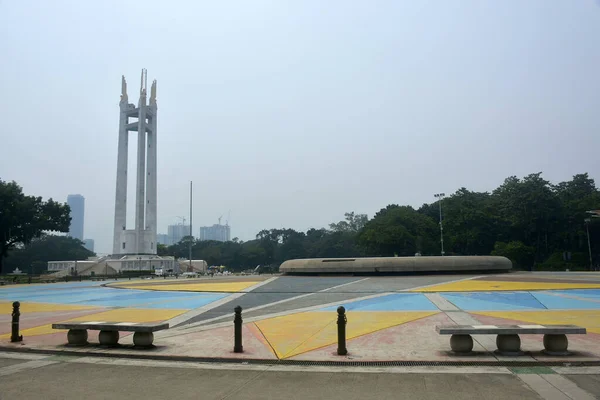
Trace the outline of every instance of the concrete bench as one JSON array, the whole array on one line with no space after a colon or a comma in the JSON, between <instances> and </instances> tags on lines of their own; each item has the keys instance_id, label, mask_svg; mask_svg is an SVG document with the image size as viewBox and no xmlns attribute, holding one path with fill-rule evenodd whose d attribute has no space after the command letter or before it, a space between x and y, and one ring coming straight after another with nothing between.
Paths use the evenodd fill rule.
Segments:
<instances>
[{"instance_id":1,"label":"concrete bench","mask_svg":"<svg viewBox=\"0 0 600 400\"><path fill-rule=\"evenodd\" d=\"M105 345L113 346L118 344L119 336L119 332L125 331L128 332L134 332L133 339L134 345L142 347L148 347L152 346L154 338L153 332L170 328L168 323L144 323L122 322L114 322L95 321L91 322L69 322L52 324L52 329L69 329L67 336L69 345L86 345L88 337L87 330L99 330L100 332L98 336L100 344Z\"/></svg>"},{"instance_id":2,"label":"concrete bench","mask_svg":"<svg viewBox=\"0 0 600 400\"><path fill-rule=\"evenodd\" d=\"M519 334L543 334L544 352L550 355L567 355L568 342L566 334L587 334L586 328L570 325L454 325L452 326L436 326L436 331L442 335L452 335L450 339L451 350L457 353L468 353L472 351L473 345L471 334L480 335L493 334L497 335L496 343L497 347L496 352L502 355L517 355L522 354L520 347L521 343Z\"/></svg>"}]
</instances>

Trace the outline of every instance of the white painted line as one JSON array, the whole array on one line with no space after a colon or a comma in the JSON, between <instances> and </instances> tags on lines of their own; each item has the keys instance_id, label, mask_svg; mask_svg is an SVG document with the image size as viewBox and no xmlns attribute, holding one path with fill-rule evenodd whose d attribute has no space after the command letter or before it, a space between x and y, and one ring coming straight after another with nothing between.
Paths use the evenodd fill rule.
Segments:
<instances>
[{"instance_id":1,"label":"white painted line","mask_svg":"<svg viewBox=\"0 0 600 400\"><path fill-rule=\"evenodd\" d=\"M534 329L545 328L545 326L539 325L517 325L518 327L528 329Z\"/></svg>"},{"instance_id":2,"label":"white painted line","mask_svg":"<svg viewBox=\"0 0 600 400\"><path fill-rule=\"evenodd\" d=\"M251 312L266 308L277 305L289 302L294 301L321 293L344 286L360 282L371 278L365 278L355 281L346 283L321 290L317 292L304 294L290 298L250 308L244 310L244 312ZM219 321L226 318L231 318L231 315L225 315L216 317L197 322L181 328L187 329L192 328L198 326L205 325L212 322ZM356 301L359 299L366 299L364 298L355 298L348 301ZM318 305L317 309L328 306L326 305ZM295 313L295 310L291 310L291 313ZM369 295L367 298L371 298Z\"/></svg>"},{"instance_id":3,"label":"white painted line","mask_svg":"<svg viewBox=\"0 0 600 400\"><path fill-rule=\"evenodd\" d=\"M107 322L105 321L85 321L81 322L81 324L103 324ZM74 321L72 322L76 322L78 321Z\"/></svg>"},{"instance_id":4,"label":"white painted line","mask_svg":"<svg viewBox=\"0 0 600 400\"><path fill-rule=\"evenodd\" d=\"M249 312L258 310L285 303L307 297L312 296L319 293L323 293L330 290L360 282L361 282L370 278L366 278L353 282L349 282L339 285L324 289L317 292L304 294L290 298L258 306L246 309L244 312ZM218 317L215 319L224 318L222 317ZM226 316L229 317L231 316Z\"/></svg>"},{"instance_id":5,"label":"white painted line","mask_svg":"<svg viewBox=\"0 0 600 400\"><path fill-rule=\"evenodd\" d=\"M397 292L385 292L373 295L365 296L346 300L323 304L301 308L275 313L248 318L244 318L244 322L251 322L283 316L299 313L318 310L322 308L336 306L343 302L352 302L371 299L386 296ZM221 327L231 325L230 321L209 325L207 325L208 323L224 319L225 318L231 318L231 315L224 316L208 319L194 324L186 325L174 330L168 330L172 333L178 332L172 335L164 335L167 337L177 336L197 331L202 331Z\"/></svg>"},{"instance_id":6,"label":"white painted line","mask_svg":"<svg viewBox=\"0 0 600 400\"><path fill-rule=\"evenodd\" d=\"M350 282L349 282L335 286L318 291L317 293L327 292L328 291L339 288L365 281L371 279L369 278L365 278L358 280Z\"/></svg>"},{"instance_id":7,"label":"white painted line","mask_svg":"<svg viewBox=\"0 0 600 400\"><path fill-rule=\"evenodd\" d=\"M254 285L242 290L241 292L246 293L255 290L255 289L268 284L275 280L279 278L279 276L274 276L276 277L273 277L258 283Z\"/></svg>"},{"instance_id":8,"label":"white painted line","mask_svg":"<svg viewBox=\"0 0 600 400\"><path fill-rule=\"evenodd\" d=\"M190 310L171 319L166 322L171 326L175 326L184 322L196 316L204 313L210 310L220 306L238 298L246 294L245 293L239 293L235 293L224 297L216 301L210 303L198 308Z\"/></svg>"},{"instance_id":9,"label":"white painted line","mask_svg":"<svg viewBox=\"0 0 600 400\"><path fill-rule=\"evenodd\" d=\"M494 325L493 325L473 325L472 328L475 329L494 329L498 327Z\"/></svg>"},{"instance_id":10,"label":"white painted line","mask_svg":"<svg viewBox=\"0 0 600 400\"><path fill-rule=\"evenodd\" d=\"M15 352L0 352L0 358L11 359L35 360L40 360L49 357L47 354L42 355L38 354L19 353Z\"/></svg>"},{"instance_id":11,"label":"white painted line","mask_svg":"<svg viewBox=\"0 0 600 400\"><path fill-rule=\"evenodd\" d=\"M138 323L132 322L120 322L122 323L118 323L114 325L121 326L131 325L135 325Z\"/></svg>"},{"instance_id":12,"label":"white painted line","mask_svg":"<svg viewBox=\"0 0 600 400\"><path fill-rule=\"evenodd\" d=\"M0 376L5 376L21 372L27 370L43 367L49 365L58 363L58 361L35 360L23 363L0 368Z\"/></svg>"},{"instance_id":13,"label":"white painted line","mask_svg":"<svg viewBox=\"0 0 600 400\"><path fill-rule=\"evenodd\" d=\"M277 279L279 276L275 276L247 288L240 292L232 294L198 308L189 311L166 321L171 326L175 326L180 324L206 312L229 302L243 296L250 291L267 284Z\"/></svg>"},{"instance_id":14,"label":"white painted line","mask_svg":"<svg viewBox=\"0 0 600 400\"><path fill-rule=\"evenodd\" d=\"M484 277L484 275L480 276L477 276L465 278L454 280L431 284L400 290L399 292L412 291L417 291L421 289L453 283L465 281L476 279Z\"/></svg>"}]
</instances>

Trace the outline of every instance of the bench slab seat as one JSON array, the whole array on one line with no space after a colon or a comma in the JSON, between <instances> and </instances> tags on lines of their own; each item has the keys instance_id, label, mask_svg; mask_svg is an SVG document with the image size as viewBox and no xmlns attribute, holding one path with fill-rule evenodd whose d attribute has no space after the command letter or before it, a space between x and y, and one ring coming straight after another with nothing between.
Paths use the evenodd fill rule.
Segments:
<instances>
[{"instance_id":1,"label":"bench slab seat","mask_svg":"<svg viewBox=\"0 0 600 400\"><path fill-rule=\"evenodd\" d=\"M153 332L170 328L168 323L145 323L123 322L89 321L91 322L68 322L51 324L53 329L69 329L67 336L69 345L86 345L88 337L88 330L99 330L100 332L98 337L100 344L113 346L118 344L119 336L119 332L134 332L133 341L136 346L143 347L148 347L152 346L154 337Z\"/></svg>"},{"instance_id":2,"label":"bench slab seat","mask_svg":"<svg viewBox=\"0 0 600 400\"><path fill-rule=\"evenodd\" d=\"M566 355L568 346L567 334L587 334L586 328L573 325L545 325L523 324L521 325L460 325L436 326L436 331L442 335L452 335L450 339L451 350L457 353L471 353L473 346L472 334L479 335L493 334L497 335L496 343L497 347L497 352L503 355L517 355L521 354L519 334L544 334L543 341L545 352L551 355Z\"/></svg>"}]
</instances>

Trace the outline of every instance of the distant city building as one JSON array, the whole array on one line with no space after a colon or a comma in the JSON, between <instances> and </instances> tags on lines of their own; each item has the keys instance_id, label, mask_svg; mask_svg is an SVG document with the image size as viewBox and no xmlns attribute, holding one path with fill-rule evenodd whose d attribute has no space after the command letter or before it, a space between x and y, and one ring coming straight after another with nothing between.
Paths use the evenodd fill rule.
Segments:
<instances>
[{"instance_id":1,"label":"distant city building","mask_svg":"<svg viewBox=\"0 0 600 400\"><path fill-rule=\"evenodd\" d=\"M183 237L190 235L190 225L177 224L179 225L168 225L168 241L167 245L175 244L180 242Z\"/></svg>"},{"instance_id":2,"label":"distant city building","mask_svg":"<svg viewBox=\"0 0 600 400\"><path fill-rule=\"evenodd\" d=\"M84 216L85 200L83 196L79 194L72 194L67 196L67 203L70 207L70 211L71 221L69 229L69 236L76 239L83 241L84 227Z\"/></svg>"},{"instance_id":3,"label":"distant city building","mask_svg":"<svg viewBox=\"0 0 600 400\"><path fill-rule=\"evenodd\" d=\"M166 245L170 245L169 240L169 238L168 234L157 234L157 243L159 244Z\"/></svg>"},{"instance_id":4,"label":"distant city building","mask_svg":"<svg viewBox=\"0 0 600 400\"><path fill-rule=\"evenodd\" d=\"M84 242L84 247L88 250L92 252L94 252L94 240L92 239L86 239L82 242Z\"/></svg>"},{"instance_id":5,"label":"distant city building","mask_svg":"<svg viewBox=\"0 0 600 400\"><path fill-rule=\"evenodd\" d=\"M203 241L211 240L224 242L226 241L230 241L230 225L225 225L215 224L211 226L200 227L200 240Z\"/></svg>"}]
</instances>

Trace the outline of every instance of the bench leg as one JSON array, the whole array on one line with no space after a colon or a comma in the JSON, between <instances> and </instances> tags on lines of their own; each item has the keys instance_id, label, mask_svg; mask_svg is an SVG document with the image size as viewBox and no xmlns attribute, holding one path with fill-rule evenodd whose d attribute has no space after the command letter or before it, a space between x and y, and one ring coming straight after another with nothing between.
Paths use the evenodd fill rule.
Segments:
<instances>
[{"instance_id":1,"label":"bench leg","mask_svg":"<svg viewBox=\"0 0 600 400\"><path fill-rule=\"evenodd\" d=\"M470 334L453 334L450 339L450 345L453 352L460 353L470 353L473 348L473 340Z\"/></svg>"},{"instance_id":2,"label":"bench leg","mask_svg":"<svg viewBox=\"0 0 600 400\"><path fill-rule=\"evenodd\" d=\"M523 354L520 348L521 343L519 335L515 334L508 334L504 335L498 335L496 341L497 348L497 352L502 355L507 355L512 356L519 355Z\"/></svg>"},{"instance_id":3,"label":"bench leg","mask_svg":"<svg viewBox=\"0 0 600 400\"><path fill-rule=\"evenodd\" d=\"M135 346L144 347L150 347L154 344L153 343L154 336L152 332L135 332L133 338L133 342Z\"/></svg>"},{"instance_id":4,"label":"bench leg","mask_svg":"<svg viewBox=\"0 0 600 400\"><path fill-rule=\"evenodd\" d=\"M70 329L67 334L68 344L73 345L87 345L88 334L87 330L83 329Z\"/></svg>"},{"instance_id":5,"label":"bench leg","mask_svg":"<svg viewBox=\"0 0 600 400\"><path fill-rule=\"evenodd\" d=\"M567 351L568 345L568 340L565 334L545 334L543 338L544 349L545 347L544 353L551 355L567 355L570 353Z\"/></svg>"},{"instance_id":6,"label":"bench leg","mask_svg":"<svg viewBox=\"0 0 600 400\"><path fill-rule=\"evenodd\" d=\"M114 346L118 344L119 336L119 332L117 331L100 331L98 338L99 339L99 343L102 345Z\"/></svg>"}]
</instances>

